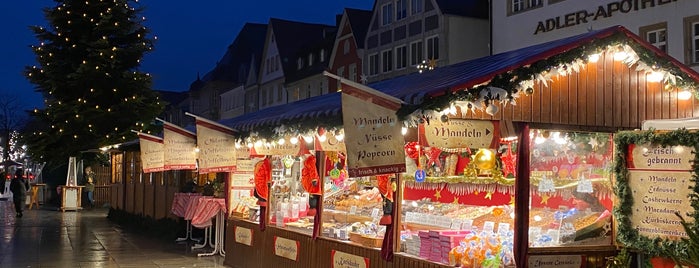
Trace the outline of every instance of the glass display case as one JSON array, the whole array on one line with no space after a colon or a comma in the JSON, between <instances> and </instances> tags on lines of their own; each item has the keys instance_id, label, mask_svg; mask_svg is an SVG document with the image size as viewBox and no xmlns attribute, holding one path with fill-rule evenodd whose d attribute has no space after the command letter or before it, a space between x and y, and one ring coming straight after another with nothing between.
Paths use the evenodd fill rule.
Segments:
<instances>
[{"instance_id":1,"label":"glass display case","mask_svg":"<svg viewBox=\"0 0 699 268\"><path fill-rule=\"evenodd\" d=\"M324 177L323 217L322 236L356 243L366 247L372 247L377 248L381 246L386 227L379 224L379 220L383 214L383 198L377 187L376 177L348 177L344 164L344 156L340 153L328 153L325 165L330 167Z\"/></svg>"},{"instance_id":2,"label":"glass display case","mask_svg":"<svg viewBox=\"0 0 699 268\"><path fill-rule=\"evenodd\" d=\"M406 154L409 158L408 171L403 177L403 196L401 204L401 251L419 258L452 266L477 267L488 265L513 266L514 213L514 190L516 141L501 141L497 149L479 148L458 148L418 147L416 143L406 144Z\"/></svg>"},{"instance_id":3,"label":"glass display case","mask_svg":"<svg viewBox=\"0 0 699 268\"><path fill-rule=\"evenodd\" d=\"M600 246L612 244L611 231L611 217L613 192L611 177L611 168L613 157L613 144L612 135L607 133L563 132L544 130L531 130L531 154L530 167L531 173L530 198L529 243L532 248L545 247Z\"/></svg>"},{"instance_id":4,"label":"glass display case","mask_svg":"<svg viewBox=\"0 0 699 268\"><path fill-rule=\"evenodd\" d=\"M271 226L282 228L310 235L313 230L313 217L308 215L309 194L306 192L301 184L301 168L305 157L285 156L271 156L272 176L269 191L269 222Z\"/></svg>"}]
</instances>

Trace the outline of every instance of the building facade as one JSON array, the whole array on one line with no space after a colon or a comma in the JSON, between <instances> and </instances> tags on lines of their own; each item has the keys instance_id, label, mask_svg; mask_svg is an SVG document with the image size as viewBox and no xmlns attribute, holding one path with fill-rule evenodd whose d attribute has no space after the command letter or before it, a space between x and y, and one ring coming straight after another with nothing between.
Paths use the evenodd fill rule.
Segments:
<instances>
[{"instance_id":1,"label":"building facade","mask_svg":"<svg viewBox=\"0 0 699 268\"><path fill-rule=\"evenodd\" d=\"M699 2L689 0L588 0L584 1L570 0L504 0L500 1L492 1L492 18L493 54L498 53L579 34L620 24L681 62L699 71Z\"/></svg>"},{"instance_id":2,"label":"building facade","mask_svg":"<svg viewBox=\"0 0 699 268\"><path fill-rule=\"evenodd\" d=\"M448 65L488 55L490 36L488 16L488 0L377 0L374 5L372 17L365 40L365 54L363 59L364 63L362 73L368 83L383 80L417 71L418 64L425 64L432 68Z\"/></svg>"},{"instance_id":3,"label":"building facade","mask_svg":"<svg viewBox=\"0 0 699 268\"><path fill-rule=\"evenodd\" d=\"M360 78L362 67L362 59L364 55L364 41L368 27L372 14L371 10L363 10L346 8L338 25L338 33L333 46L329 62L329 72L335 74L340 77L356 82L360 82ZM330 80L329 91L334 92L341 88L339 81Z\"/></svg>"}]
</instances>

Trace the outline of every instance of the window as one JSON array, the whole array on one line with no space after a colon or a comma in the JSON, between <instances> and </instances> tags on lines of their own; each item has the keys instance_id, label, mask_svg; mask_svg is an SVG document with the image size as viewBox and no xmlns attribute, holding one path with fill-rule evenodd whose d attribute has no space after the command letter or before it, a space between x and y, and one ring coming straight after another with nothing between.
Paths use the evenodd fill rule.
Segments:
<instances>
[{"instance_id":1,"label":"window","mask_svg":"<svg viewBox=\"0 0 699 268\"><path fill-rule=\"evenodd\" d=\"M379 65L378 63L379 61L378 54L374 53L376 54L369 55L369 67L368 65L369 71L369 75L374 75L378 74L378 69Z\"/></svg>"},{"instance_id":2,"label":"window","mask_svg":"<svg viewBox=\"0 0 699 268\"><path fill-rule=\"evenodd\" d=\"M357 82L357 68L356 63L353 63L349 65L349 75L348 79L352 81Z\"/></svg>"},{"instance_id":3,"label":"window","mask_svg":"<svg viewBox=\"0 0 699 268\"><path fill-rule=\"evenodd\" d=\"M277 102L281 102L282 100L283 94L283 90L284 90L282 86L283 85L278 85L277 90Z\"/></svg>"},{"instance_id":4,"label":"window","mask_svg":"<svg viewBox=\"0 0 699 268\"><path fill-rule=\"evenodd\" d=\"M396 69L402 69L406 67L407 65L407 50L406 46L401 46L396 48Z\"/></svg>"},{"instance_id":5,"label":"window","mask_svg":"<svg viewBox=\"0 0 699 268\"><path fill-rule=\"evenodd\" d=\"M308 56L308 66L312 66L313 64L313 55L311 52Z\"/></svg>"},{"instance_id":6,"label":"window","mask_svg":"<svg viewBox=\"0 0 699 268\"><path fill-rule=\"evenodd\" d=\"M382 72L388 72L392 71L393 63L393 57L392 50L387 50L382 52Z\"/></svg>"},{"instance_id":7,"label":"window","mask_svg":"<svg viewBox=\"0 0 699 268\"><path fill-rule=\"evenodd\" d=\"M421 41L416 41L418 42L411 43L410 46L410 50L411 56L410 63L411 67L421 63L421 61L424 59L423 54L423 42Z\"/></svg>"},{"instance_id":8,"label":"window","mask_svg":"<svg viewBox=\"0 0 699 268\"><path fill-rule=\"evenodd\" d=\"M524 10L525 6L525 0L512 0L512 13L520 12L520 11Z\"/></svg>"},{"instance_id":9,"label":"window","mask_svg":"<svg viewBox=\"0 0 699 268\"><path fill-rule=\"evenodd\" d=\"M435 60L439 59L439 38L440 37L436 36L427 39L427 58L431 60Z\"/></svg>"},{"instance_id":10,"label":"window","mask_svg":"<svg viewBox=\"0 0 699 268\"><path fill-rule=\"evenodd\" d=\"M509 2L509 7L508 13L509 15L521 12L527 10L536 8L544 6L543 5L544 0L508 0Z\"/></svg>"},{"instance_id":11,"label":"window","mask_svg":"<svg viewBox=\"0 0 699 268\"><path fill-rule=\"evenodd\" d=\"M531 8L543 6L543 0L529 0L528 3L528 8Z\"/></svg>"},{"instance_id":12,"label":"window","mask_svg":"<svg viewBox=\"0 0 699 268\"><path fill-rule=\"evenodd\" d=\"M396 21L398 21L407 17L407 0L396 0Z\"/></svg>"},{"instance_id":13,"label":"window","mask_svg":"<svg viewBox=\"0 0 699 268\"><path fill-rule=\"evenodd\" d=\"M337 70L337 76L342 77L340 78L345 78L344 75L344 71L345 67L343 66L344 67L339 67ZM337 81L337 88L341 88L341 82L338 78Z\"/></svg>"},{"instance_id":14,"label":"window","mask_svg":"<svg viewBox=\"0 0 699 268\"><path fill-rule=\"evenodd\" d=\"M266 106L267 104L267 89L263 89L261 93L261 103L262 101L261 105L263 106Z\"/></svg>"},{"instance_id":15,"label":"window","mask_svg":"<svg viewBox=\"0 0 699 268\"><path fill-rule=\"evenodd\" d=\"M324 62L325 60L325 50L323 49L321 49L319 57L320 62Z\"/></svg>"},{"instance_id":16,"label":"window","mask_svg":"<svg viewBox=\"0 0 699 268\"><path fill-rule=\"evenodd\" d=\"M699 65L699 15L688 17L684 18L684 29L685 51L686 51L685 58L685 62L690 65Z\"/></svg>"},{"instance_id":17,"label":"window","mask_svg":"<svg viewBox=\"0 0 699 268\"><path fill-rule=\"evenodd\" d=\"M302 58L299 58L297 62L297 67L299 70L302 69L304 64L302 63L304 63Z\"/></svg>"},{"instance_id":18,"label":"window","mask_svg":"<svg viewBox=\"0 0 699 268\"><path fill-rule=\"evenodd\" d=\"M662 51L667 52L667 27L665 22L661 22L663 23L659 23L647 26L641 27L639 30L640 35L648 42L653 45L657 47Z\"/></svg>"},{"instance_id":19,"label":"window","mask_svg":"<svg viewBox=\"0 0 699 268\"><path fill-rule=\"evenodd\" d=\"M387 25L391 23L392 21L393 7L391 3L387 4L382 6L382 25Z\"/></svg>"},{"instance_id":20,"label":"window","mask_svg":"<svg viewBox=\"0 0 699 268\"><path fill-rule=\"evenodd\" d=\"M423 0L411 0L411 15L414 15L422 12L423 11L423 7L424 5Z\"/></svg>"},{"instance_id":21,"label":"window","mask_svg":"<svg viewBox=\"0 0 699 268\"><path fill-rule=\"evenodd\" d=\"M345 55L349 54L350 48L350 44L349 40L345 40L343 50L343 55Z\"/></svg>"}]
</instances>

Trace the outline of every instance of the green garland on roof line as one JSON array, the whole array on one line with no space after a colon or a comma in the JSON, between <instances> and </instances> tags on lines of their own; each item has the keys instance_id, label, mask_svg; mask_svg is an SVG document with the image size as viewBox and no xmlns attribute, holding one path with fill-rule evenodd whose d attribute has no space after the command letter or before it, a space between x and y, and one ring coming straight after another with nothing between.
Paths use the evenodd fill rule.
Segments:
<instances>
[{"instance_id":1,"label":"green garland on roof line","mask_svg":"<svg viewBox=\"0 0 699 268\"><path fill-rule=\"evenodd\" d=\"M630 42L627 36L622 33L618 33L605 38L596 39L586 44L574 48L570 50L536 62L527 66L523 66L505 73L498 74L490 80L487 84L481 85L471 89L453 91L454 89L446 89L445 94L433 97L427 97L419 104L404 105L398 112L398 116L400 120L405 120L407 117L418 109L439 111L447 107L454 101L473 101L477 100L481 91L489 87L502 88L508 92L508 98L520 91L520 82L532 79L536 75L555 67L581 60L587 63L587 56L598 52L605 51L608 46L625 45L629 45L636 53L639 57L639 60L650 66L656 66L669 72L678 77L677 86L695 88L699 86L685 73L669 61L658 61L658 56L651 50L646 48L635 42ZM694 94L699 99L699 93L695 89Z\"/></svg>"},{"instance_id":2,"label":"green garland on roof line","mask_svg":"<svg viewBox=\"0 0 699 268\"><path fill-rule=\"evenodd\" d=\"M626 154L630 144L644 144L648 143L666 146L686 146L693 147L695 153L692 165L692 180L694 193L689 197L691 204L695 211L687 215L694 218L691 228L695 230L699 229L699 186L697 182L699 170L699 151L699 133L684 129L661 133L656 133L652 130L646 131L628 131L620 132L614 137L616 147L614 169L616 180L615 194L619 200L614 209L614 215L618 223L616 238L622 245L639 251L650 256L677 257L685 259L688 253L687 243L643 236L631 225L630 216L632 212L632 206L634 202L631 190L629 186L629 172L626 165Z\"/></svg>"},{"instance_id":3,"label":"green garland on roof line","mask_svg":"<svg viewBox=\"0 0 699 268\"><path fill-rule=\"evenodd\" d=\"M586 62L588 55L604 51L610 46L623 45L629 45L639 57L640 61L650 66L656 66L669 72L678 77L677 86L682 87L699 88L698 84L671 62L666 60L658 61L660 58L652 51L629 39L625 34L620 32L605 38L595 39L586 44L581 45L570 50L516 69L496 75L486 84L470 89L450 92L454 89L446 89L445 94L434 97L426 97L421 103L404 105L398 110L397 114L400 120L406 120L407 117L418 109L439 111L450 106L453 101L474 101L478 99L481 91L489 87L502 88L508 92L508 98L513 98L514 94L521 90L519 85L523 81L530 80L536 75L555 67L581 60ZM318 127L332 128L342 126L342 115L333 116L312 118L301 118L290 120L285 120L282 124L292 131L288 133L298 132L302 134ZM276 139L284 135L274 131L279 125L268 125L241 131L241 138L249 137L252 132L257 133L259 138ZM699 99L699 91L694 90L694 95Z\"/></svg>"}]
</instances>

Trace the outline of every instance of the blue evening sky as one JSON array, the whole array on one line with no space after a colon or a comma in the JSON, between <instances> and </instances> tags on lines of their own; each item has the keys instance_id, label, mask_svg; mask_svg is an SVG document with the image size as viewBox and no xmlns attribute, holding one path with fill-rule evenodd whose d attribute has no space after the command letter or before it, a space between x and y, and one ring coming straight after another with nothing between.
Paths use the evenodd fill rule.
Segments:
<instances>
[{"instance_id":1,"label":"blue evening sky","mask_svg":"<svg viewBox=\"0 0 699 268\"><path fill-rule=\"evenodd\" d=\"M158 39L155 45L155 50L143 57L141 70L150 73L154 78L154 88L159 90L178 91L185 91L196 78L198 71L202 75L212 69L246 22L267 23L270 17L314 23L335 24L335 16L342 13L344 7L371 10L373 5L373 0L215 0L184 1L180 0L140 0L139 4L146 8L142 15L147 17L145 24ZM29 45L39 44L29 29L30 25L48 25L43 16L42 8L55 6L55 0L25 0L23 1L7 1L0 10L0 23L4 37L0 44L0 96L17 96L22 105L28 108L43 107L43 99L40 94L34 91L34 86L25 79L22 73L24 67L37 64Z\"/></svg>"}]
</instances>

